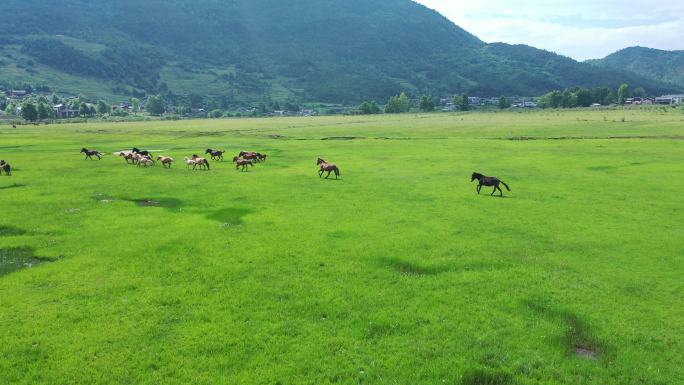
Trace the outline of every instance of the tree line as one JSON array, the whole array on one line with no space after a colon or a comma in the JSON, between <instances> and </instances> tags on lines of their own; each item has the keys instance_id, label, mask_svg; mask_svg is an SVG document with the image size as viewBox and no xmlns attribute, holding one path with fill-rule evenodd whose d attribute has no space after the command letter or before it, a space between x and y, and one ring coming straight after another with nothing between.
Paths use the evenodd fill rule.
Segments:
<instances>
[{"instance_id":1,"label":"tree line","mask_svg":"<svg viewBox=\"0 0 684 385\"><path fill-rule=\"evenodd\" d=\"M562 92L558 90L552 91L540 97L538 104L540 108L566 108L589 107L595 104L605 105L616 104L624 105L627 99L631 97L647 97L646 91L640 87L631 92L629 84L623 84L616 90L605 87L587 88L578 87L566 89Z\"/></svg>"}]
</instances>

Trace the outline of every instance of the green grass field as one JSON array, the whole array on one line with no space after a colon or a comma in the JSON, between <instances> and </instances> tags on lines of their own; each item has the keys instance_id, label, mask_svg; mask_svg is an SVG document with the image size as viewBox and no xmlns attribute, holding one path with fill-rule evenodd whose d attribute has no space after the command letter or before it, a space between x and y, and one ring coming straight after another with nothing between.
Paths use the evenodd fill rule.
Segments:
<instances>
[{"instance_id":1,"label":"green grass field","mask_svg":"<svg viewBox=\"0 0 684 385\"><path fill-rule=\"evenodd\" d=\"M13 177L0 176L0 384L465 384L657 384L684 384L684 199L684 115L679 110L490 113L163 122L0 127L0 156L16 166ZM269 161L241 174L230 164L212 162L212 172L189 171L180 163L170 170L129 166L111 153L135 146L156 150L179 159L208 148L263 151L271 155ZM469 177L474 170L500 177L512 187L504 199L477 195ZM318 155L339 164L343 177L340 181L318 179L315 162ZM111 154L99 162L84 161L78 152L84 145Z\"/></svg>"}]
</instances>

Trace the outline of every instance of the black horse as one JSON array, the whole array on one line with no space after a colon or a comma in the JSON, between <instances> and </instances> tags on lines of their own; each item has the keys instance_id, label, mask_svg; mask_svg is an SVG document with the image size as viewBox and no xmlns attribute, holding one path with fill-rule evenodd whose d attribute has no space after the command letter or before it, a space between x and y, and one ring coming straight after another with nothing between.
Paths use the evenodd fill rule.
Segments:
<instances>
[{"instance_id":1,"label":"black horse","mask_svg":"<svg viewBox=\"0 0 684 385\"><path fill-rule=\"evenodd\" d=\"M7 176L11 176L11 167L9 163L8 163L4 160L0 160L0 175L3 170Z\"/></svg>"},{"instance_id":2,"label":"black horse","mask_svg":"<svg viewBox=\"0 0 684 385\"><path fill-rule=\"evenodd\" d=\"M149 151L145 150L141 150L136 147L134 147L131 151L132 153L141 155L146 156L151 156L151 154Z\"/></svg>"},{"instance_id":3,"label":"black horse","mask_svg":"<svg viewBox=\"0 0 684 385\"><path fill-rule=\"evenodd\" d=\"M207 149L205 153L210 155L212 160L220 161L224 160L224 156L223 155L226 151L224 150L222 151L210 149Z\"/></svg>"},{"instance_id":4,"label":"black horse","mask_svg":"<svg viewBox=\"0 0 684 385\"><path fill-rule=\"evenodd\" d=\"M495 187L491 194L492 197L497 190L500 192L500 196L503 197L503 192L499 186L502 184L506 187L508 191L512 191L506 183L495 177L488 177L483 175L479 173L473 173L471 177L471 182L477 180L479 181L477 188L478 195L480 193L482 186Z\"/></svg>"},{"instance_id":5,"label":"black horse","mask_svg":"<svg viewBox=\"0 0 684 385\"><path fill-rule=\"evenodd\" d=\"M89 159L94 160L92 157L94 156L98 158L98 160L101 160L103 155L103 154L95 150L89 150L85 148L81 148L83 149L79 152L85 154L85 160Z\"/></svg>"},{"instance_id":6,"label":"black horse","mask_svg":"<svg viewBox=\"0 0 684 385\"><path fill-rule=\"evenodd\" d=\"M268 156L267 154L263 154L258 152L256 154L256 159L261 162L265 162Z\"/></svg>"}]
</instances>

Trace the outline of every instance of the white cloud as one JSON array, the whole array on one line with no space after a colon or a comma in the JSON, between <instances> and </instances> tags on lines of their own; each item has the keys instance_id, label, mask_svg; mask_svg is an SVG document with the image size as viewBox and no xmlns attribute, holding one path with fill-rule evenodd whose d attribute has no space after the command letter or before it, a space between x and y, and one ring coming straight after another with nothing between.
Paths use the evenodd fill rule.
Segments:
<instances>
[{"instance_id":1,"label":"white cloud","mask_svg":"<svg viewBox=\"0 0 684 385\"><path fill-rule=\"evenodd\" d=\"M684 0L661 4L629 0L602 0L546 1L518 0L514 1L492 0L483 2L443 0L416 0L421 3L440 12L468 31L488 42L505 42L515 44L526 44L545 49L581 60L602 57L625 47L638 45L662 49L684 49Z\"/></svg>"}]
</instances>

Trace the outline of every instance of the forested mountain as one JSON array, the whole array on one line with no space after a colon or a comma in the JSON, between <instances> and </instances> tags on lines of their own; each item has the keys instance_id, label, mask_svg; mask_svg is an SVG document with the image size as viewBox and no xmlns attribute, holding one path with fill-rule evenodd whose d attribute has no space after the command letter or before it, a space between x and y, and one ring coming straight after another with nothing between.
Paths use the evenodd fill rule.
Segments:
<instances>
[{"instance_id":1,"label":"forested mountain","mask_svg":"<svg viewBox=\"0 0 684 385\"><path fill-rule=\"evenodd\" d=\"M55 2L40 0L1 0L0 8L4 23L0 23L0 85L8 86L28 82L69 92L97 96L154 93L194 94L225 97L234 100L292 99L312 101L353 102L368 99L382 100L401 91L439 95L466 91L481 95L539 95L555 88L601 86L616 87L623 82L655 92L673 91L674 86L628 72L598 67L530 47L501 44L486 44L437 13L409 0L116 0L62 0Z\"/></svg>"},{"instance_id":2,"label":"forested mountain","mask_svg":"<svg viewBox=\"0 0 684 385\"><path fill-rule=\"evenodd\" d=\"M684 89L684 51L667 51L641 47L631 47L619 51L612 54L603 59L588 61L592 64L611 69L624 69L657 80L676 84Z\"/></svg>"}]
</instances>

